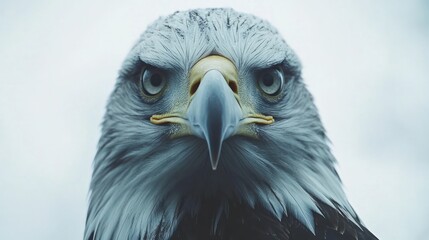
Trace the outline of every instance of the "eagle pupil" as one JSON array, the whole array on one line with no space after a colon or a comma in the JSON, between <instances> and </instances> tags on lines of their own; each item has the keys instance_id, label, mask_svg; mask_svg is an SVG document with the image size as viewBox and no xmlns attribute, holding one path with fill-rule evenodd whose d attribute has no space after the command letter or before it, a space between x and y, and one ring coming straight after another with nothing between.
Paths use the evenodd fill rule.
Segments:
<instances>
[{"instance_id":1,"label":"eagle pupil","mask_svg":"<svg viewBox=\"0 0 429 240\"><path fill-rule=\"evenodd\" d=\"M270 74L266 74L265 76L264 74L262 81L265 86L269 86L273 85L274 81L274 77Z\"/></svg>"},{"instance_id":2,"label":"eagle pupil","mask_svg":"<svg viewBox=\"0 0 429 240\"><path fill-rule=\"evenodd\" d=\"M159 74L156 73L152 75L150 79L150 83L153 85L151 86L158 87L162 84L162 76Z\"/></svg>"}]
</instances>

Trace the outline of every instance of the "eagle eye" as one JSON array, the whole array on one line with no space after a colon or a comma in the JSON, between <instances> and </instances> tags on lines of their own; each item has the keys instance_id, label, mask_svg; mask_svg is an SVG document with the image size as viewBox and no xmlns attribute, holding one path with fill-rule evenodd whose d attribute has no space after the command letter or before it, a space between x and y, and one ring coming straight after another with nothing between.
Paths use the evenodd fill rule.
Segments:
<instances>
[{"instance_id":1,"label":"eagle eye","mask_svg":"<svg viewBox=\"0 0 429 240\"><path fill-rule=\"evenodd\" d=\"M283 73L280 69L276 68L269 68L261 71L258 75L258 85L261 91L265 94L272 96L278 95L280 93L283 86L284 81L284 77Z\"/></svg>"},{"instance_id":2,"label":"eagle eye","mask_svg":"<svg viewBox=\"0 0 429 240\"><path fill-rule=\"evenodd\" d=\"M144 94L149 96L153 96L157 95L162 92L166 84L166 78L164 73L159 69L152 67L148 67L143 69L140 75L140 84Z\"/></svg>"}]
</instances>

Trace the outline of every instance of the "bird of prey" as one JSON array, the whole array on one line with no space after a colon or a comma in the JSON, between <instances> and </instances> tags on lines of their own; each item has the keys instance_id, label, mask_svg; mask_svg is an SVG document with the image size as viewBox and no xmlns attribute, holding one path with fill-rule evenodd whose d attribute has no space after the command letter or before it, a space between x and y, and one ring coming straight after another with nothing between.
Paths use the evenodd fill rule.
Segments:
<instances>
[{"instance_id":1,"label":"bird of prey","mask_svg":"<svg viewBox=\"0 0 429 240\"><path fill-rule=\"evenodd\" d=\"M301 65L297 57L273 26L257 17L230 9L216 9L181 11L159 19L148 27L126 57L107 105L90 187L90 197L84 239L109 240L156 240L163 239L180 240L236 240L302 240L325 239L330 240L377 239L362 223L346 198L340 179L335 169L335 160L330 150L329 143L312 98L301 77Z\"/></svg>"}]
</instances>

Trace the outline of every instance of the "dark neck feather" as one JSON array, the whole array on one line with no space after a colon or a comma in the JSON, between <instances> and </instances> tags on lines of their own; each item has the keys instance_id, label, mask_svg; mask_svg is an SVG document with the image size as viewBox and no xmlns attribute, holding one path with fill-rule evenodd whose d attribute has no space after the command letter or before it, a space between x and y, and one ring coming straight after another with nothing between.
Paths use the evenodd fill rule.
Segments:
<instances>
[{"instance_id":1,"label":"dark neck feather","mask_svg":"<svg viewBox=\"0 0 429 240\"><path fill-rule=\"evenodd\" d=\"M314 213L315 225L315 235L311 232L294 217L284 215L281 220L277 219L272 213L260 206L256 206L253 208L247 204L234 201L222 201L210 199L201 203L199 210L194 213L189 212L178 216L181 219L171 237L170 240L265 240L378 240L370 231L363 226L358 226L343 216L335 209L322 203L318 203L321 212L324 216ZM164 240L163 226L160 223L152 239L150 239L145 236L138 236L136 240L141 239L148 240ZM88 239L97 239L93 232Z\"/></svg>"},{"instance_id":2,"label":"dark neck feather","mask_svg":"<svg viewBox=\"0 0 429 240\"><path fill-rule=\"evenodd\" d=\"M320 209L325 217L315 213L314 215L316 224L315 235L312 233L295 218L292 216L285 216L280 220L275 217L271 212L260 206L250 207L248 204L231 201L205 200L201 205L198 212L193 214L184 214L179 222L175 231L172 236L171 240L198 240L202 239L213 240L239 240L243 239L260 240L351 240L359 239L360 240L377 240L365 227L360 226L360 228L343 216L336 210L319 202Z\"/></svg>"}]
</instances>

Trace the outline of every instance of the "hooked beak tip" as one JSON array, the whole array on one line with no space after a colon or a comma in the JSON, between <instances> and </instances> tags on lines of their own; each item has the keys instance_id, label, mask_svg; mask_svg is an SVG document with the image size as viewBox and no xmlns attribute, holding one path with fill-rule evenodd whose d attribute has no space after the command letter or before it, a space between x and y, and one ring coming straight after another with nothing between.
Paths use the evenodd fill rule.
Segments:
<instances>
[{"instance_id":1,"label":"hooked beak tip","mask_svg":"<svg viewBox=\"0 0 429 240\"><path fill-rule=\"evenodd\" d=\"M214 155L210 155L210 157L212 169L214 171L216 170L219 162L219 154L215 154L217 155L212 156Z\"/></svg>"}]
</instances>

